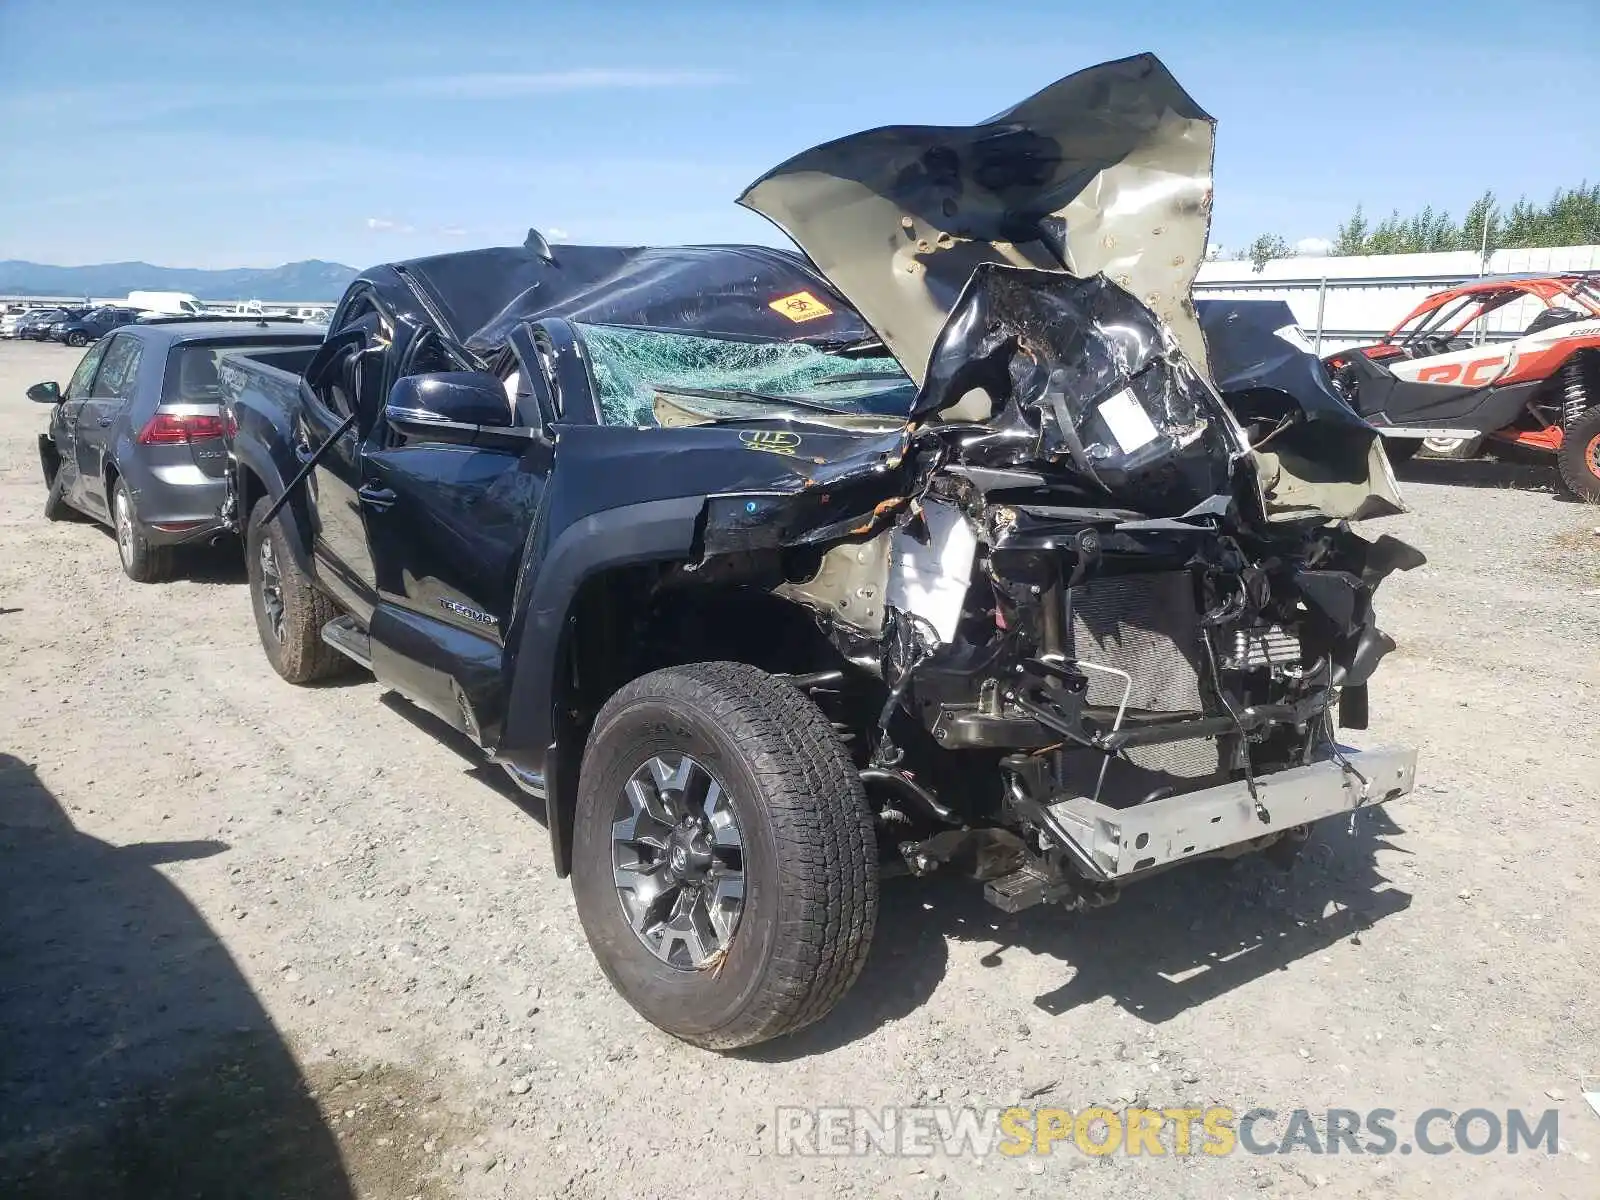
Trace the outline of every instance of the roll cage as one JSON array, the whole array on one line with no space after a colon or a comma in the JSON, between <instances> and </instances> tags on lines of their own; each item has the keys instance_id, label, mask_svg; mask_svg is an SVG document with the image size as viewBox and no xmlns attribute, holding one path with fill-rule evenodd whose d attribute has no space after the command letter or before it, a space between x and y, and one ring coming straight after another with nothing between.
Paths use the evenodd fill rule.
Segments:
<instances>
[{"instance_id":1,"label":"roll cage","mask_svg":"<svg viewBox=\"0 0 1600 1200\"><path fill-rule=\"evenodd\" d=\"M1415 355L1419 350L1429 353L1440 352L1431 347L1441 341L1447 346L1469 327L1498 309L1527 296L1541 301L1547 309L1556 307L1562 299L1600 319L1600 271L1547 276L1504 277L1475 280L1427 297L1391 330L1379 344Z\"/></svg>"}]
</instances>

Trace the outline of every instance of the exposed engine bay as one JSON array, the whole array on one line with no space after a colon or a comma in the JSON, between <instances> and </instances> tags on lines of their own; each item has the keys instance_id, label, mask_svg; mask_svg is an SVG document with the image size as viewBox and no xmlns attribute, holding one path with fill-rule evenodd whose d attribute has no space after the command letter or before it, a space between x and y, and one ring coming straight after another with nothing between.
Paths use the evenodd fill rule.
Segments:
<instances>
[{"instance_id":1,"label":"exposed engine bay","mask_svg":"<svg viewBox=\"0 0 1600 1200\"><path fill-rule=\"evenodd\" d=\"M809 487L793 498L731 498L708 509L704 551L754 548L761 530L783 530L787 543L825 546L815 572L776 591L813 609L846 660L877 675L888 691L862 767L905 811L959 829L978 815L940 797L950 750L984 756L1001 781L992 820L1022 835L1008 854L992 836L948 832L901 845L914 872L974 846L1016 870L988 866L991 899L1009 909L1046 898L1085 903L1114 893L1116 882L1197 853L1249 849L1305 834L1267 784L1295 771L1370 803L1410 790L1410 752L1357 767L1338 745L1334 726L1366 728L1368 681L1393 642L1376 625L1371 595L1386 574L1422 563L1421 554L1390 537L1368 542L1347 524L1403 510L1375 432L1338 398L1310 352L1267 326L1275 306L1230 305L1198 316L1189 296L1209 222L1212 123L1151 56L1081 71L979 127L879 129L806 152L754 184L743 199L786 229L871 322L917 387L907 424L826 473L833 489L887 473L898 479L862 523L813 525ZM1207 838L1224 819L1185 804L1252 814Z\"/></svg>"},{"instance_id":2,"label":"exposed engine bay","mask_svg":"<svg viewBox=\"0 0 1600 1200\"><path fill-rule=\"evenodd\" d=\"M1316 435L1327 482L1348 494L1363 487L1374 435L1335 400L1324 412L1267 385L1272 378L1304 395L1308 354L1266 334L1274 366L1237 393L1241 419L1145 306L1106 279L987 265L979 267L937 343L914 410L927 413L830 462L794 494L716 496L708 503L703 563L785 545L792 577L774 591L812 609L845 661L882 681L886 698L859 753L864 776L890 797L887 821L942 832L903 840L905 862L922 871L981 846L994 900L1009 908L1044 899L1108 899L1122 878L1234 843L1097 857L1091 847L1118 814L1237 783L1256 822L1250 849L1304 832L1273 813L1268 781L1322 762L1369 801L1410 788L1409 758L1384 763L1383 780L1370 780L1338 749L1334 723L1364 729L1368 680L1393 642L1376 627L1371 593L1388 573L1420 564L1421 554L1390 537L1371 542L1323 514L1269 517L1255 446ZM862 520L819 522L835 497L864 486L881 497ZM1231 354L1249 359L1249 304L1223 313ZM846 673L802 681L823 706L852 690ZM987 788L947 763L953 750L980 757L999 785ZM976 397L990 412L984 421L941 417ZM978 829L989 824L1022 832L1017 845ZM815 568L794 569L802 545L816 546ZM803 457L809 439L799 434L790 450Z\"/></svg>"}]
</instances>

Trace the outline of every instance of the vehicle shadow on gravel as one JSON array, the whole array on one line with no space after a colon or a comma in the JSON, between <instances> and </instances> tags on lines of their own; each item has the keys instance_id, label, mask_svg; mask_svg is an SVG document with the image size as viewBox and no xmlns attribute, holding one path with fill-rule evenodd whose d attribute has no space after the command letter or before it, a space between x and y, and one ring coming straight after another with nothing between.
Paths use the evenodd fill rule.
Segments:
<instances>
[{"instance_id":1,"label":"vehicle shadow on gravel","mask_svg":"<svg viewBox=\"0 0 1600 1200\"><path fill-rule=\"evenodd\" d=\"M353 1195L335 1141L292 1056L217 935L157 865L223 854L228 846L208 841L112 846L80 832L26 762L0 753L0 1195L58 1200L209 1196L343 1200Z\"/></svg>"},{"instance_id":2,"label":"vehicle shadow on gravel","mask_svg":"<svg viewBox=\"0 0 1600 1200\"><path fill-rule=\"evenodd\" d=\"M223 586L244 586L248 584L248 577L241 549L236 540L227 539L216 545L187 545L178 547L173 559L172 580ZM83 518L84 524L90 524L105 537L112 555L112 565L116 565L116 533L111 527Z\"/></svg>"},{"instance_id":3,"label":"vehicle shadow on gravel","mask_svg":"<svg viewBox=\"0 0 1600 1200\"><path fill-rule=\"evenodd\" d=\"M1419 458L1401 464L1394 469L1400 483L1418 483L1552 493L1559 500L1573 499L1556 488L1557 473L1553 461L1536 463L1488 459L1453 460Z\"/></svg>"},{"instance_id":4,"label":"vehicle shadow on gravel","mask_svg":"<svg viewBox=\"0 0 1600 1200\"><path fill-rule=\"evenodd\" d=\"M934 994L946 973L951 939L992 947L979 962L1002 971L1013 948L1060 961L1062 985L1028 1000L1041 1012L1057 1016L1104 998L1155 1025L1347 938L1358 942L1364 931L1410 905L1411 895L1394 887L1380 871L1379 851L1404 853L1387 840L1400 829L1382 807L1360 813L1353 835L1342 822L1312 836L1289 871L1281 870L1258 855L1229 862L1212 860L1173 870L1128 889L1115 905L1078 914L1043 905L1009 916L983 900L981 885L956 876L885 881L875 943L860 979L830 1016L793 1036L752 1049L748 1056L763 1061L791 1061L836 1049L914 1011Z\"/></svg>"}]
</instances>

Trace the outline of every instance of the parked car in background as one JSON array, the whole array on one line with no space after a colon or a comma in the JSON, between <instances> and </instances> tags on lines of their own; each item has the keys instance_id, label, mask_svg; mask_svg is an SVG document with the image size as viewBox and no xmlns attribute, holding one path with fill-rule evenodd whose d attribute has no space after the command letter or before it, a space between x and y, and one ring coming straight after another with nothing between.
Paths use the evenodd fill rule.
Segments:
<instances>
[{"instance_id":1,"label":"parked car in background","mask_svg":"<svg viewBox=\"0 0 1600 1200\"><path fill-rule=\"evenodd\" d=\"M0 337L9 339L19 337L18 331L23 322L44 311L40 309L22 309L6 313L0 320Z\"/></svg>"},{"instance_id":2,"label":"parked car in background","mask_svg":"<svg viewBox=\"0 0 1600 1200\"><path fill-rule=\"evenodd\" d=\"M49 340L62 342L71 347L82 347L100 339L113 330L132 323L145 313L143 309L111 305L106 305L92 309L78 317L52 324L47 332Z\"/></svg>"},{"instance_id":3,"label":"parked car in background","mask_svg":"<svg viewBox=\"0 0 1600 1200\"><path fill-rule=\"evenodd\" d=\"M317 345L321 332L294 324L234 319L169 319L124 326L96 343L83 357L64 391L57 382L39 383L27 391L30 400L53 405L48 428L38 442L48 495L44 515L58 521L78 512L115 528L122 569L134 580L153 583L170 573L175 546L210 540L229 529L219 514L227 491L216 360L225 351L257 351Z\"/></svg>"},{"instance_id":4,"label":"parked car in background","mask_svg":"<svg viewBox=\"0 0 1600 1200\"><path fill-rule=\"evenodd\" d=\"M18 324L15 336L20 339L42 341L48 340L48 336L51 326L72 320L88 312L93 306L57 307L33 310Z\"/></svg>"}]
</instances>

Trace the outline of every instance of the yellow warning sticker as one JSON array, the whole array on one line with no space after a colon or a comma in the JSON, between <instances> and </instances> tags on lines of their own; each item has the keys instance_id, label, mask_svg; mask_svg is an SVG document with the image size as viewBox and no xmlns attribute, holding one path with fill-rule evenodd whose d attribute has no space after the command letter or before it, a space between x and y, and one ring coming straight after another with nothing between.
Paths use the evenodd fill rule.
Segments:
<instances>
[{"instance_id":1,"label":"yellow warning sticker","mask_svg":"<svg viewBox=\"0 0 1600 1200\"><path fill-rule=\"evenodd\" d=\"M807 291L800 291L769 302L768 306L793 322L800 323L832 315L832 309Z\"/></svg>"}]
</instances>

